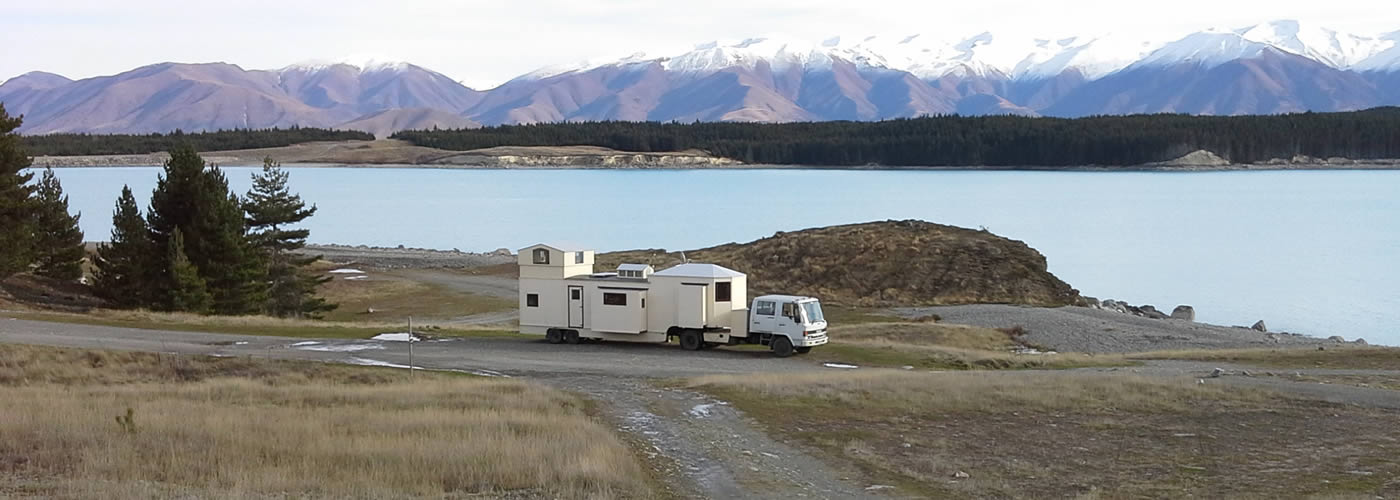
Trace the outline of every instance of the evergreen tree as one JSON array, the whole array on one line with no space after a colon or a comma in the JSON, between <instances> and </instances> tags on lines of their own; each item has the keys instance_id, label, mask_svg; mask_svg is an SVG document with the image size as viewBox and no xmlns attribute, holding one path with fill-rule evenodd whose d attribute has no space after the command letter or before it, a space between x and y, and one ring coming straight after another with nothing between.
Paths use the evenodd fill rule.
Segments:
<instances>
[{"instance_id":1,"label":"evergreen tree","mask_svg":"<svg viewBox=\"0 0 1400 500\"><path fill-rule=\"evenodd\" d=\"M150 278L153 273L152 269L162 260L154 257L146 222L142 217L130 187L124 186L113 214L113 227L109 243L100 244L94 262L96 269L93 284L96 293L118 307L136 307L151 306L153 302L151 295L154 284Z\"/></svg>"},{"instance_id":2,"label":"evergreen tree","mask_svg":"<svg viewBox=\"0 0 1400 500\"><path fill-rule=\"evenodd\" d=\"M32 212L34 202L31 196L35 188L29 184L33 174L22 171L30 165L30 160L22 148L19 135L14 132L22 123L22 117L10 117L0 103L0 279L28 269L33 260L35 241Z\"/></svg>"},{"instance_id":3,"label":"evergreen tree","mask_svg":"<svg viewBox=\"0 0 1400 500\"><path fill-rule=\"evenodd\" d=\"M256 310L261 304L260 263L246 237L242 208L239 198L229 191L226 176L216 167L206 168L204 161L191 146L174 148L152 195L147 217L152 242L156 248L169 248L176 228L182 231L184 254L206 283L213 300L211 313L231 315L245 314ZM157 269L170 269L169 255L164 255Z\"/></svg>"},{"instance_id":4,"label":"evergreen tree","mask_svg":"<svg viewBox=\"0 0 1400 500\"><path fill-rule=\"evenodd\" d=\"M167 288L169 296L165 305L169 310L199 313L210 312L212 297L206 286L205 280L200 277L198 270L186 256L182 232L176 227L170 237L166 260L169 264Z\"/></svg>"},{"instance_id":5,"label":"evergreen tree","mask_svg":"<svg viewBox=\"0 0 1400 500\"><path fill-rule=\"evenodd\" d=\"M290 228L316 213L316 206L307 207L299 195L291 193L287 185L289 174L269 156L264 161L262 173L252 175L253 187L246 195L244 205L250 240L258 250L264 264L264 275L267 288L267 299L263 307L265 313L281 317L318 317L321 312L332 310L337 306L315 296L315 288L330 279L307 272L306 267L321 256L298 256L292 252L304 247L310 230Z\"/></svg>"},{"instance_id":6,"label":"evergreen tree","mask_svg":"<svg viewBox=\"0 0 1400 500\"><path fill-rule=\"evenodd\" d=\"M59 279L76 280L83 276L82 261L86 254L82 233L78 225L80 215L70 215L68 209L68 197L63 194L61 184L51 169L45 169L36 191L35 236L36 274Z\"/></svg>"}]
</instances>

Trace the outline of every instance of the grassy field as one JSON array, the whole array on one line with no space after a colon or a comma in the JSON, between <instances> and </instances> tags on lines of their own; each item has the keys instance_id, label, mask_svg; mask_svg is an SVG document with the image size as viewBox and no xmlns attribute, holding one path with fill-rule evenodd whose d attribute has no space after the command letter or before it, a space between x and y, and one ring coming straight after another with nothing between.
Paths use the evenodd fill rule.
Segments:
<instances>
[{"instance_id":1,"label":"grassy field","mask_svg":"<svg viewBox=\"0 0 1400 500\"><path fill-rule=\"evenodd\" d=\"M829 330L831 342L814 350L808 357L826 361L878 367L912 367L922 369L1050 369L1125 365L1133 363L1119 356L1069 353L1049 354L1017 354L1011 350L1018 345L1016 332L970 326L941 324L930 321L907 322L869 322L850 324L838 324Z\"/></svg>"},{"instance_id":2,"label":"grassy field","mask_svg":"<svg viewBox=\"0 0 1400 500\"><path fill-rule=\"evenodd\" d=\"M693 379L687 385L735 404L777 437L811 449L868 484L893 485L892 495L947 498L1238 498L1373 498L1400 495L1400 431L1393 412L1321 404L1189 380L1151 379L1096 374L942 373L866 370L777 377L715 376Z\"/></svg>"},{"instance_id":3,"label":"grassy field","mask_svg":"<svg viewBox=\"0 0 1400 500\"><path fill-rule=\"evenodd\" d=\"M446 374L420 374L411 384L400 371L305 362L266 361L2 345L0 348L0 497L132 498L181 497L401 498L406 497L499 498L651 498L656 485L625 443L573 396L523 382Z\"/></svg>"},{"instance_id":4,"label":"grassy field","mask_svg":"<svg viewBox=\"0 0 1400 500\"><path fill-rule=\"evenodd\" d=\"M49 311L8 311L4 316L33 320L159 330L317 338L368 338L380 333L405 331L407 323L373 322L343 322L273 318L265 316L207 316L184 313L170 313L139 310L117 310L95 309L84 313L69 313ZM415 321L415 331L441 337L468 336L506 337L520 335L516 332L489 327L455 326L444 327Z\"/></svg>"},{"instance_id":5,"label":"grassy field","mask_svg":"<svg viewBox=\"0 0 1400 500\"><path fill-rule=\"evenodd\" d=\"M1133 359L1166 359L1212 361L1238 363L1274 368L1374 369L1385 370L1400 370L1400 348L1372 346L1338 346L1325 346L1325 351L1314 347L1281 348L1277 349L1240 349L1161 351L1129 355Z\"/></svg>"},{"instance_id":6,"label":"grassy field","mask_svg":"<svg viewBox=\"0 0 1400 500\"><path fill-rule=\"evenodd\" d=\"M404 321L410 316L423 321L445 320L484 313L512 310L517 307L517 301L452 290L444 286L412 280L397 276L390 272L372 272L365 279L353 280L338 278L323 285L319 291L321 296L333 303L340 304L337 309L327 314L325 319L333 321L364 322Z\"/></svg>"}]
</instances>

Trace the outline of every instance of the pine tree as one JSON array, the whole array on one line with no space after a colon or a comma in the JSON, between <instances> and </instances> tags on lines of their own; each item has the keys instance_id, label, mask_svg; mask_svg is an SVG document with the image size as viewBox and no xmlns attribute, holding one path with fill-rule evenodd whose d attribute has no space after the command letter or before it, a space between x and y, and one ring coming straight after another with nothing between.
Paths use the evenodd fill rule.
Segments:
<instances>
[{"instance_id":1,"label":"pine tree","mask_svg":"<svg viewBox=\"0 0 1400 500\"><path fill-rule=\"evenodd\" d=\"M245 196L244 209L251 242L261 254L268 297L262 310L268 314L281 317L318 317L320 313L335 309L335 305L315 296L315 289L329 279L307 272L306 267L321 257L317 256L298 257L293 252L304 247L310 230L290 228L315 214L316 206L307 207L299 195L291 193L287 185L289 174L270 157L264 159L263 173L252 175L253 187Z\"/></svg>"},{"instance_id":2,"label":"pine tree","mask_svg":"<svg viewBox=\"0 0 1400 500\"><path fill-rule=\"evenodd\" d=\"M174 148L153 193L147 215L151 239L156 248L168 248L174 231L179 228L183 236L184 254L206 283L213 300L211 311L217 314L244 314L257 310L261 304L260 266L258 256L247 240L241 204L237 196L229 191L226 176L216 167L206 168L204 161L191 146ZM169 255L163 257L157 269L170 269Z\"/></svg>"},{"instance_id":3,"label":"pine tree","mask_svg":"<svg viewBox=\"0 0 1400 500\"><path fill-rule=\"evenodd\" d=\"M93 284L96 293L118 307L150 307L154 301L151 295L154 284L151 280L152 270L162 259L154 258L146 221L142 217L130 187L124 186L113 214L113 225L110 242L99 245L94 263L96 268Z\"/></svg>"},{"instance_id":4,"label":"pine tree","mask_svg":"<svg viewBox=\"0 0 1400 500\"><path fill-rule=\"evenodd\" d=\"M28 184L33 175L22 170L30 165L30 160L23 150L19 135L14 131L22 125L22 117L10 117L0 103L0 279L28 269L33 260L35 241L32 212L34 202L31 196L35 187Z\"/></svg>"},{"instance_id":5,"label":"pine tree","mask_svg":"<svg viewBox=\"0 0 1400 500\"><path fill-rule=\"evenodd\" d=\"M169 296L165 305L169 310L198 313L209 313L213 300L204 280L200 276L197 268L190 262L185 253L183 234L178 227L173 230L170 238L166 259L169 263L167 288Z\"/></svg>"},{"instance_id":6,"label":"pine tree","mask_svg":"<svg viewBox=\"0 0 1400 500\"><path fill-rule=\"evenodd\" d=\"M58 279L77 280L83 276L82 261L86 255L82 233L78 224L80 215L69 215L68 197L63 194L61 184L51 169L45 169L36 191L35 230L35 261L37 274Z\"/></svg>"}]
</instances>

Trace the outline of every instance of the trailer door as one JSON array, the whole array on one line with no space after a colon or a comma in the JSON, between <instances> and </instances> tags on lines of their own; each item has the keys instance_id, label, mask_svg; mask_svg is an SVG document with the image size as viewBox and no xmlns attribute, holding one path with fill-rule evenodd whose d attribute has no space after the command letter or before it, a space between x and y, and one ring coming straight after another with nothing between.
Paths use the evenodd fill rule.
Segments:
<instances>
[{"instance_id":1,"label":"trailer door","mask_svg":"<svg viewBox=\"0 0 1400 500\"><path fill-rule=\"evenodd\" d=\"M677 326L685 328L703 328L706 324L706 308L707 286L702 284L683 284L677 289L676 318Z\"/></svg>"},{"instance_id":2,"label":"trailer door","mask_svg":"<svg viewBox=\"0 0 1400 500\"><path fill-rule=\"evenodd\" d=\"M568 315L568 326L571 328L584 328L584 309L583 286L569 286Z\"/></svg>"}]
</instances>

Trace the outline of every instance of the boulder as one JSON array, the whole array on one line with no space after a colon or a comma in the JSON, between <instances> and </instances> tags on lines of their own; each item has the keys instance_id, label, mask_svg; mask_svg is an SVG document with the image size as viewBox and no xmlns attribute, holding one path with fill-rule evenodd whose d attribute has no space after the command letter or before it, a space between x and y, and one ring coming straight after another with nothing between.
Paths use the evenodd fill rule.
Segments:
<instances>
[{"instance_id":1,"label":"boulder","mask_svg":"<svg viewBox=\"0 0 1400 500\"><path fill-rule=\"evenodd\" d=\"M1143 305L1138 308L1142 316L1152 319L1165 319L1169 317L1168 315L1156 309L1155 306L1149 305Z\"/></svg>"},{"instance_id":2,"label":"boulder","mask_svg":"<svg viewBox=\"0 0 1400 500\"><path fill-rule=\"evenodd\" d=\"M1264 321L1260 320L1253 324L1250 328L1257 331L1262 332L1266 332L1268 331Z\"/></svg>"},{"instance_id":3,"label":"boulder","mask_svg":"<svg viewBox=\"0 0 1400 500\"><path fill-rule=\"evenodd\" d=\"M1194 307L1187 305L1178 305L1173 310L1170 316L1174 319L1189 321L1194 321L1195 316Z\"/></svg>"},{"instance_id":4,"label":"boulder","mask_svg":"<svg viewBox=\"0 0 1400 500\"><path fill-rule=\"evenodd\" d=\"M1279 336L1273 333L1266 333L1264 336L1265 341L1271 343L1279 343L1280 341Z\"/></svg>"},{"instance_id":5,"label":"boulder","mask_svg":"<svg viewBox=\"0 0 1400 500\"><path fill-rule=\"evenodd\" d=\"M1364 345L1362 346L1368 345L1368 342L1363 338L1358 338L1352 342L1358 345Z\"/></svg>"},{"instance_id":6,"label":"boulder","mask_svg":"<svg viewBox=\"0 0 1400 500\"><path fill-rule=\"evenodd\" d=\"M507 257L513 255L511 251L507 248L499 248L489 254L495 256L503 256Z\"/></svg>"},{"instance_id":7,"label":"boulder","mask_svg":"<svg viewBox=\"0 0 1400 500\"><path fill-rule=\"evenodd\" d=\"M1328 338L1329 342L1340 343L1345 343L1346 341L1344 337L1340 336L1335 336L1335 335Z\"/></svg>"}]
</instances>

